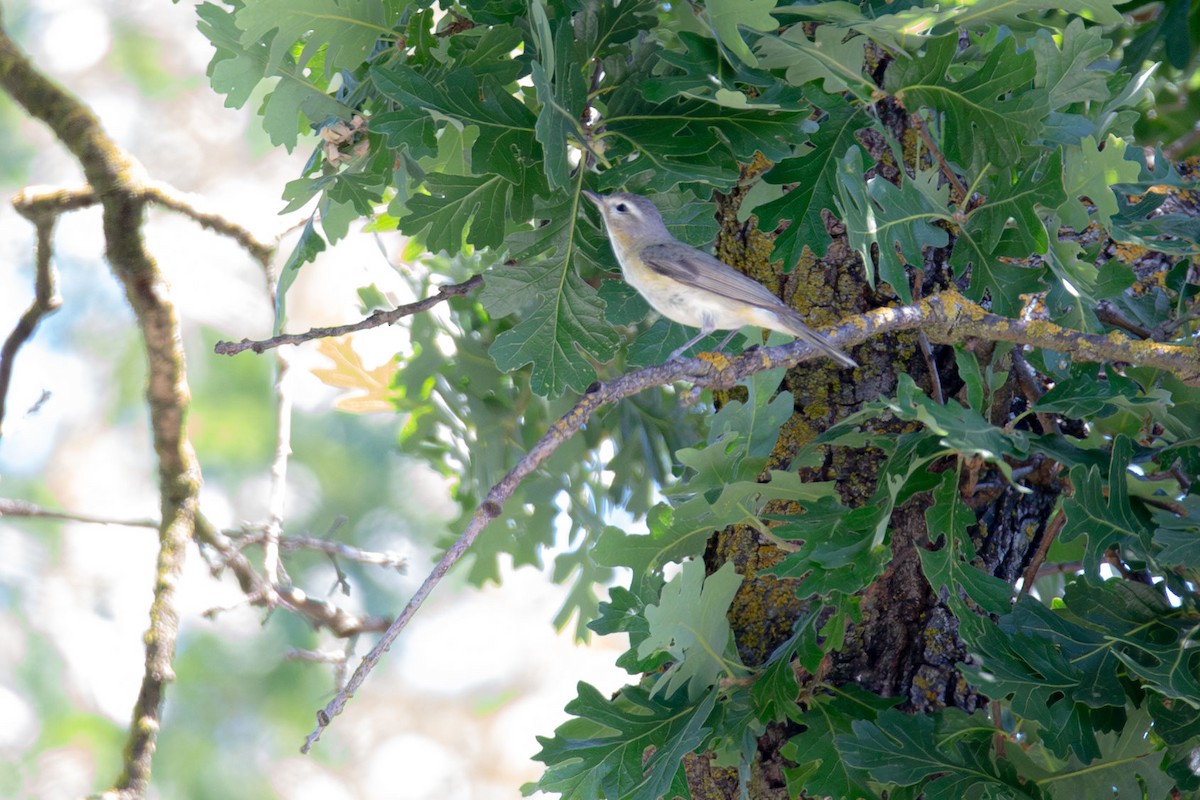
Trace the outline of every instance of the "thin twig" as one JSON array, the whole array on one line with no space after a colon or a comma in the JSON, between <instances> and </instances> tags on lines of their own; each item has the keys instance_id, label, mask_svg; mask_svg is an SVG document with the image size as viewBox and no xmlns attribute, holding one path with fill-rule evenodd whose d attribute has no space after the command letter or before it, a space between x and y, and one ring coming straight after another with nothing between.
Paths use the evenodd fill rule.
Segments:
<instances>
[{"instance_id":1,"label":"thin twig","mask_svg":"<svg viewBox=\"0 0 1200 800\"><path fill-rule=\"evenodd\" d=\"M0 518L6 517L35 518L92 524L137 527L156 529L161 525L157 520L118 519L108 518L72 512L50 510L29 502L7 498L0 498Z\"/></svg>"},{"instance_id":2,"label":"thin twig","mask_svg":"<svg viewBox=\"0 0 1200 800\"><path fill-rule=\"evenodd\" d=\"M1046 391L1039 382L1039 375L1032 365L1028 363L1019 347L1015 347L1010 350L1010 355L1013 366L1013 373L1029 409L1034 408ZM1060 429L1056 417L1045 412L1036 412L1037 419L1044 433L1058 433Z\"/></svg>"},{"instance_id":3,"label":"thin twig","mask_svg":"<svg viewBox=\"0 0 1200 800\"><path fill-rule=\"evenodd\" d=\"M208 557L213 576L219 576L226 567L233 573L248 603L271 610L280 605L304 619L317 629L326 628L340 638L353 637L365 632L381 632L388 627L391 619L384 617L355 615L326 601L309 597L306 593L295 587L274 587L258 572L232 539L200 517L197 524L197 537L203 546L216 552ZM280 547L288 550L290 537L285 536L280 539ZM213 609L211 613L215 615L220 609Z\"/></svg>"},{"instance_id":4,"label":"thin twig","mask_svg":"<svg viewBox=\"0 0 1200 800\"><path fill-rule=\"evenodd\" d=\"M276 446L270 472L270 486L268 498L268 520L263 536L264 570L268 580L275 588L289 581L281 565L279 543L283 528L284 510L287 488L287 469L291 452L292 395L287 383L289 364L286 354L281 350L276 352L276 375L274 387L276 398Z\"/></svg>"},{"instance_id":5,"label":"thin twig","mask_svg":"<svg viewBox=\"0 0 1200 800\"><path fill-rule=\"evenodd\" d=\"M144 197L148 200L188 217L205 228L233 239L245 249L249 254L261 263L267 263L274 255L278 246L260 241L253 233L243 226L214 211L201 210L202 199L198 197L191 197L164 183L156 181L148 181L144 189Z\"/></svg>"},{"instance_id":6,"label":"thin twig","mask_svg":"<svg viewBox=\"0 0 1200 800\"><path fill-rule=\"evenodd\" d=\"M2 436L8 391L14 362L18 351L32 335L41 319L58 310L62 302L57 286L58 280L52 257L53 231L61 214L97 204L100 200L91 186L73 188L33 188L22 190L12 200L14 208L34 224L37 232L35 292L35 299L20 319L0 350L0 436ZM125 186L130 197L151 201L189 217L208 229L233 238L264 266L268 264L276 249L276 245L261 242L247 229L214 212L199 210L199 198L189 198L161 181Z\"/></svg>"},{"instance_id":7,"label":"thin twig","mask_svg":"<svg viewBox=\"0 0 1200 800\"><path fill-rule=\"evenodd\" d=\"M1047 524L1040 542L1022 577L1022 586L1019 594L1028 594L1031 590L1047 557L1049 549L1066 523L1066 516L1061 507Z\"/></svg>"},{"instance_id":8,"label":"thin twig","mask_svg":"<svg viewBox=\"0 0 1200 800\"><path fill-rule=\"evenodd\" d=\"M968 199L968 190L950 166L932 138L924 120L919 114L912 114L910 118L915 128L930 152L934 157L942 173L954 188L960 199L964 204Z\"/></svg>"},{"instance_id":9,"label":"thin twig","mask_svg":"<svg viewBox=\"0 0 1200 800\"><path fill-rule=\"evenodd\" d=\"M930 373L930 385L933 398L938 405L945 405L945 399L940 378L940 373L933 357L931 345L927 335L921 331L918 335L918 343L927 367Z\"/></svg>"},{"instance_id":10,"label":"thin twig","mask_svg":"<svg viewBox=\"0 0 1200 800\"><path fill-rule=\"evenodd\" d=\"M920 350L930 375L930 385L933 399L939 405L945 405L945 399L939 371L933 356L931 345L927 335L923 332L919 332L917 337ZM915 269L913 292L914 300L920 301L922 295L924 269Z\"/></svg>"},{"instance_id":11,"label":"thin twig","mask_svg":"<svg viewBox=\"0 0 1200 800\"><path fill-rule=\"evenodd\" d=\"M442 286L433 296L386 311L377 311L361 321L341 326L313 329L301 334L284 334L268 339L256 341L246 339L236 342L219 341L214 348L215 353L223 355L233 355L249 350L259 353L285 345L293 345L320 338L330 338L380 326L393 324L400 319L425 311L450 297L466 295L483 283L483 276L477 275L462 283Z\"/></svg>"},{"instance_id":12,"label":"thin twig","mask_svg":"<svg viewBox=\"0 0 1200 800\"><path fill-rule=\"evenodd\" d=\"M338 638L348 638L364 633L378 633L386 631L392 622L390 618L378 616L361 617L341 608L326 600L312 597L296 586L282 586L277 589L281 602L296 613L302 615L315 627L323 627L329 629Z\"/></svg>"},{"instance_id":13,"label":"thin twig","mask_svg":"<svg viewBox=\"0 0 1200 800\"><path fill-rule=\"evenodd\" d=\"M248 229L216 212L202 209L203 198L188 195L161 181L147 181L126 187L129 194L140 200L154 203L184 215L207 229L233 239L258 261L267 262L274 254L278 245L262 242ZM63 213L96 205L100 200L91 186L69 188L32 187L21 191L12 201L15 208L32 221L35 214Z\"/></svg>"},{"instance_id":14,"label":"thin twig","mask_svg":"<svg viewBox=\"0 0 1200 800\"><path fill-rule=\"evenodd\" d=\"M37 218L44 215L56 215L89 207L98 204L99 200L91 186L86 185L79 187L45 187L41 186L27 187L19 192L12 200L13 207L26 218L36 222Z\"/></svg>"},{"instance_id":15,"label":"thin twig","mask_svg":"<svg viewBox=\"0 0 1200 800\"><path fill-rule=\"evenodd\" d=\"M1107 300L1101 300L1096 306L1095 313L1098 320L1126 331L1141 339L1153 339L1153 331L1129 319L1122 314L1115 304Z\"/></svg>"},{"instance_id":16,"label":"thin twig","mask_svg":"<svg viewBox=\"0 0 1200 800\"><path fill-rule=\"evenodd\" d=\"M262 543L264 531L236 535L232 538L216 530L201 517L197 525L197 536L204 545L218 551L212 572L217 576L225 567L234 572L248 604L270 608L280 605L303 618L316 628L326 628L339 637L352 637L364 632L381 632L389 625L390 619L383 617L360 617L321 600L315 600L298 590L278 593L239 550L247 542ZM404 557L394 553L367 551L348 545L308 536L281 536L279 542L280 550L310 549L359 563L404 571L406 564ZM156 520L115 519L77 513L52 510L21 500L0 497L0 517L43 519L95 524L158 529L162 524ZM212 617L222 609L211 609L207 614Z\"/></svg>"},{"instance_id":17,"label":"thin twig","mask_svg":"<svg viewBox=\"0 0 1200 800\"><path fill-rule=\"evenodd\" d=\"M18 321L0 349L0 436L3 436L7 399L14 363L19 350L32 336L43 317L52 314L62 306L62 298L58 291L58 276L52 260L53 231L58 218L56 213L31 213L27 215L35 224L37 239L35 254L35 283L34 299ZM18 210L25 213L21 206L17 205Z\"/></svg>"},{"instance_id":18,"label":"thin twig","mask_svg":"<svg viewBox=\"0 0 1200 800\"><path fill-rule=\"evenodd\" d=\"M334 666L335 684L339 689L345 685L347 667L355 645L357 636L347 640L346 645L342 650L334 652L291 649L285 655L286 660L304 661L315 663L330 664Z\"/></svg>"},{"instance_id":19,"label":"thin twig","mask_svg":"<svg viewBox=\"0 0 1200 800\"><path fill-rule=\"evenodd\" d=\"M394 551L372 551L324 538L302 535L280 535L279 544L280 551L310 550L324 553L330 556L369 566L376 566L403 572L407 570L407 558ZM50 509L22 500L10 498L0 498L0 517L53 520L89 524L157 529L161 525L157 519L119 519ZM265 535L262 530L227 532L228 552L236 552L247 544L261 544ZM234 566L224 561L221 566Z\"/></svg>"},{"instance_id":20,"label":"thin twig","mask_svg":"<svg viewBox=\"0 0 1200 800\"><path fill-rule=\"evenodd\" d=\"M1163 334L1163 338L1174 336L1179 329L1187 325L1200 316L1200 300L1193 300L1188 309L1173 320L1164 321L1158 328Z\"/></svg>"},{"instance_id":21,"label":"thin twig","mask_svg":"<svg viewBox=\"0 0 1200 800\"><path fill-rule=\"evenodd\" d=\"M1175 478L1184 494L1188 493L1192 484L1192 479L1183 471L1181 459L1177 457L1168 470L1168 474Z\"/></svg>"},{"instance_id":22,"label":"thin twig","mask_svg":"<svg viewBox=\"0 0 1200 800\"><path fill-rule=\"evenodd\" d=\"M1051 564L1044 564L1038 571L1036 577L1039 578L1050 575L1068 573L1075 573L1083 569L1083 561L1073 561L1071 562L1063 562Z\"/></svg>"},{"instance_id":23,"label":"thin twig","mask_svg":"<svg viewBox=\"0 0 1200 800\"><path fill-rule=\"evenodd\" d=\"M340 559L369 566L377 566L402 572L407 570L407 559L402 555L393 551L372 551L322 537L293 534L280 534L278 541L280 552L292 552L304 550L315 551ZM263 544L266 534L265 529L240 531L227 531L226 534L239 551L249 544Z\"/></svg>"}]
</instances>

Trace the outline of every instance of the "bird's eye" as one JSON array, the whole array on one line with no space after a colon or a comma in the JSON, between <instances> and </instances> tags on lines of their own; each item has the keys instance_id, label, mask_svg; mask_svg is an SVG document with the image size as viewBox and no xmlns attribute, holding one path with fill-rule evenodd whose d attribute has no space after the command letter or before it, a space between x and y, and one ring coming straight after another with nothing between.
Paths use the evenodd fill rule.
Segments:
<instances>
[{"instance_id":1,"label":"bird's eye","mask_svg":"<svg viewBox=\"0 0 1200 800\"><path fill-rule=\"evenodd\" d=\"M628 205L622 202L616 205L615 208L618 212L622 212L623 213L628 211Z\"/></svg>"}]
</instances>

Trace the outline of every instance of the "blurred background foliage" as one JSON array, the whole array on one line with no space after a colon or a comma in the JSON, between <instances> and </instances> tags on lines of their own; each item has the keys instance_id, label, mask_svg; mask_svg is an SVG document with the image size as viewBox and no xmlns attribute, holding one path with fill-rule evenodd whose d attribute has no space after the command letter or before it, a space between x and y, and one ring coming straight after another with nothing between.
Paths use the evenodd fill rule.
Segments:
<instances>
[{"instance_id":1,"label":"blurred background foliage","mask_svg":"<svg viewBox=\"0 0 1200 800\"><path fill-rule=\"evenodd\" d=\"M292 615L248 608L228 574L216 581L193 548L182 587L182 631L153 773L156 796L196 798L511 797L514 786L536 777L534 733L554 727L581 671L617 685L610 647L590 655L551 627L545 609L563 606L568 596L539 571L525 569L510 593L471 594L465 607L452 598L466 576L455 576L411 641L395 648L387 676L360 698L359 731L301 758L297 749L333 688L332 667L285 658L291 649L339 650ZM0 797L49 799L75 797L109 786L115 777L140 673L156 542L151 528L3 518L0 522L0 712L9 721L0 735ZM197 33L194 5L144 0L4 0L4 24L40 66L92 107L114 138L147 166L147 172L269 240L283 232L285 252L295 240L296 214L279 216L281 188L302 169L307 153L288 155L271 144L250 112L225 109L204 78L212 47ZM156 518L156 481L144 401L144 354L125 299L103 260L98 215L94 210L67 215L56 230L56 255L64 304L19 356L0 453L0 495L117 521ZM286 530L406 556L407 573L339 561L348 597L328 556L309 552L287 554L284 562L297 585L357 612L385 613L416 587L459 510L449 497L456 463L447 451L440 473L404 452L403 418L335 411L338 393L312 374L333 364L311 348L291 354L295 410ZM193 401L188 428L204 469L203 510L218 525L232 530L263 519L275 438L274 359L247 354L233 358L212 355L216 340L270 336L272 312L260 266L235 246L166 211L153 211L145 232L174 289L184 328ZM387 232L352 237L309 267L288 296L293 329L355 321L365 312L357 289L370 286L389 302L407 302L429 291L428 275L401 265L403 241ZM8 198L29 183L78 186L79 170L45 130L0 96L0 187ZM32 296L32 228L5 203L0 208L0 329L9 330ZM374 368L408 345L408 335L397 327L356 337L353 345ZM415 333L426 349L455 317L479 315L478 304L463 300ZM512 577L511 559L481 559L475 577ZM465 632L462 641L442 641L447 615ZM477 378L464 356L462 380ZM405 768L413 773L402 788L394 781ZM436 687L443 674L455 677L455 685Z\"/></svg>"}]
</instances>

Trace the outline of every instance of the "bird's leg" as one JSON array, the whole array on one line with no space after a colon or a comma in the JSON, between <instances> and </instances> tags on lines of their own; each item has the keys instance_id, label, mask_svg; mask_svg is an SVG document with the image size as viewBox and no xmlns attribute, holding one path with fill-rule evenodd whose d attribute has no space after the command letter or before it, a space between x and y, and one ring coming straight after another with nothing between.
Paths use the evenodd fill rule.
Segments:
<instances>
[{"instance_id":1,"label":"bird's leg","mask_svg":"<svg viewBox=\"0 0 1200 800\"><path fill-rule=\"evenodd\" d=\"M668 360L669 361L677 359L686 351L702 339L711 334L714 329L711 325L706 325L701 327L700 332L694 337L680 347L673 351Z\"/></svg>"},{"instance_id":2,"label":"bird's leg","mask_svg":"<svg viewBox=\"0 0 1200 800\"><path fill-rule=\"evenodd\" d=\"M730 343L734 336L738 333L740 329L735 329L730 331L726 337L721 341L715 349L714 352L721 352Z\"/></svg>"}]
</instances>

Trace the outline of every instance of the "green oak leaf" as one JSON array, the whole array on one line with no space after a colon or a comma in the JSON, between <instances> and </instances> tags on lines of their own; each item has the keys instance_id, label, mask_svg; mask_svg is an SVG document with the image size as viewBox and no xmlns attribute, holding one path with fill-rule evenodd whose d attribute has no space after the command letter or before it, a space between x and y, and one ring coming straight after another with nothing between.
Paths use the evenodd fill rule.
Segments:
<instances>
[{"instance_id":1,"label":"green oak leaf","mask_svg":"<svg viewBox=\"0 0 1200 800\"><path fill-rule=\"evenodd\" d=\"M326 244L314 227L314 217L310 216L301 230L301 234L287 260L280 270L275 299L276 303L274 333L278 335L286 318L286 296L290 287L294 282L300 269L304 264L314 261L318 254L326 250Z\"/></svg>"},{"instance_id":2,"label":"green oak leaf","mask_svg":"<svg viewBox=\"0 0 1200 800\"><path fill-rule=\"evenodd\" d=\"M1005 38L994 47L977 70L958 80L950 80L948 76L956 74L953 64L958 50L958 36L950 36L929 40L924 58L895 62L887 72L885 86L911 114L923 107L931 110L940 121L943 153L953 161L963 166L988 162L1007 167L1019 162L1025 147L1039 138L1041 121L1049 114L1048 90L1033 88L1032 83L1036 73L1036 60L1032 52L1017 53L1014 37Z\"/></svg>"},{"instance_id":3,"label":"green oak leaf","mask_svg":"<svg viewBox=\"0 0 1200 800\"><path fill-rule=\"evenodd\" d=\"M1039 30L1030 45L1037 59L1035 86L1049 91L1049 105L1051 110L1058 110L1075 103L1108 101L1111 93L1107 85L1107 73L1093 68L1097 61L1107 56L1111 48L1098 28L1085 26L1081 19L1075 17L1061 33L1061 50L1056 39L1045 30Z\"/></svg>"},{"instance_id":4,"label":"green oak leaf","mask_svg":"<svg viewBox=\"0 0 1200 800\"><path fill-rule=\"evenodd\" d=\"M914 55L929 38L951 29L978 31L994 31L1000 26L1023 28L1031 23L1024 17L1045 14L1046 5L1035 0L987 0L983 2L960 0L932 5L896 4L890 7L900 9L893 13L880 13L883 7L873 6L865 8L857 3L826 0L820 3L790 5L775 10L776 15L794 15L825 23L829 26L858 31L870 37L891 51ZM1106 25L1120 25L1123 17L1114 7L1116 0L1064 0L1056 9L1068 13L1083 14Z\"/></svg>"},{"instance_id":5,"label":"green oak leaf","mask_svg":"<svg viewBox=\"0 0 1200 800\"><path fill-rule=\"evenodd\" d=\"M784 772L791 796L828 797L839 798L868 797L873 794L868 787L869 772L852 767L842 757L837 747L837 737L851 734L854 720L875 720L879 712L896 705L896 698L880 698L849 684L812 697L795 721L803 725L804 730L790 738L781 752L796 767L785 767Z\"/></svg>"},{"instance_id":6,"label":"green oak leaf","mask_svg":"<svg viewBox=\"0 0 1200 800\"><path fill-rule=\"evenodd\" d=\"M773 110L754 107L732 108L701 100L675 97L658 104L648 101L642 81L648 84L654 77L639 75L621 82L613 91L603 112L605 156L612 165L600 175L600 184L603 189L624 188L645 193L668 192L680 184L706 184L723 190L735 185L740 175L739 161L750 161L758 153L772 161L788 157L809 127L807 110Z\"/></svg>"},{"instance_id":7,"label":"green oak leaf","mask_svg":"<svg viewBox=\"0 0 1200 800\"><path fill-rule=\"evenodd\" d=\"M373 66L370 73L371 79L382 94L402 108L421 108L438 119L449 118L461 126L474 126L480 131L471 148L470 169L477 175L495 173L522 187L522 194L545 194L544 183L536 178L540 173L541 148L536 139L537 118L534 113L489 75L481 78L470 69L461 67L433 80L410 66L394 63Z\"/></svg>"},{"instance_id":8,"label":"green oak leaf","mask_svg":"<svg viewBox=\"0 0 1200 800\"><path fill-rule=\"evenodd\" d=\"M956 709L949 709L936 716L920 714L912 715L893 710L883 711L875 721L855 720L852 725L853 735L839 735L836 740L838 749L850 766L869 770L875 782L904 786L921 785L921 795L928 800L955 800L966 797L988 796L1012 798L1037 798L1022 788L1015 774L1004 775L991 761L988 754L988 730L994 730L981 712L977 713L973 736L964 736L958 728L967 727L956 719L968 719ZM951 723L949 731L938 730L948 719Z\"/></svg>"},{"instance_id":9,"label":"green oak leaf","mask_svg":"<svg viewBox=\"0 0 1200 800\"><path fill-rule=\"evenodd\" d=\"M842 157L856 143L855 132L866 123L866 108L859 104L851 104L839 96L823 94L811 89L807 94L826 113L811 141L811 148L800 155L782 160L763 176L763 180L772 184L790 184L794 187L780 198L751 209L758 216L760 229L768 230L776 228L785 220L789 225L774 238L774 254L783 260L785 271L790 272L800 256L802 247L809 246L818 257L824 256L831 240L821 217L822 210L835 210L839 184L838 175Z\"/></svg>"},{"instance_id":10,"label":"green oak leaf","mask_svg":"<svg viewBox=\"0 0 1200 800\"><path fill-rule=\"evenodd\" d=\"M1200 562L1200 495L1190 494L1179 503L1187 513L1183 516L1173 511L1158 509L1151 509L1157 527L1153 536L1154 544L1159 550L1154 558L1158 563L1169 566L1180 566L1192 568Z\"/></svg>"},{"instance_id":11,"label":"green oak leaf","mask_svg":"<svg viewBox=\"0 0 1200 800\"><path fill-rule=\"evenodd\" d=\"M1200 652L1196 647L1197 624L1191 612L1172 607L1159 588L1129 581L1111 580L1103 583L1077 581L1068 586L1063 598L1066 607L1074 614L1102 632L1106 645L1128 674L1139 679L1159 694L1200 710Z\"/></svg>"},{"instance_id":12,"label":"green oak leaf","mask_svg":"<svg viewBox=\"0 0 1200 800\"><path fill-rule=\"evenodd\" d=\"M825 608L819 604L814 604L795 624L792 636L775 650L761 669L751 688L751 694L761 719L769 721L782 721L786 719L803 722L801 710L797 704L799 688L793 663L794 658L805 670L816 671L824 654L815 625Z\"/></svg>"},{"instance_id":13,"label":"green oak leaf","mask_svg":"<svg viewBox=\"0 0 1200 800\"><path fill-rule=\"evenodd\" d=\"M695 701L723 676L743 668L734 651L728 652L732 634L726 614L743 578L729 561L706 578L703 561L690 561L683 564L681 571L664 586L658 604L648 606L644 612L649 627L648 636L638 645L637 656L644 659L659 651L668 652L674 661L658 678L651 694L671 696L686 685L689 699Z\"/></svg>"},{"instance_id":14,"label":"green oak leaf","mask_svg":"<svg viewBox=\"0 0 1200 800\"><path fill-rule=\"evenodd\" d=\"M940 438L939 443L961 453L980 456L998 467L1011 477L1006 458L1019 459L1029 451L1028 435L1022 430L1009 430L993 425L974 409L953 402L942 405L935 402L922 391L907 374L900 376L895 401L883 401L898 418L919 421Z\"/></svg>"},{"instance_id":15,"label":"green oak leaf","mask_svg":"<svg viewBox=\"0 0 1200 800\"><path fill-rule=\"evenodd\" d=\"M978 302L990 297L992 310L997 314L1013 317L1017 316L1025 305L1022 295L1041 291L1045 288L1048 269L1042 261L1029 258L1030 253L1021 240L1023 236L1016 227L1003 228L999 241L992 249L984 248L982 238L969 229L956 241L950 262L956 275L969 274L970 282L964 295Z\"/></svg>"},{"instance_id":16,"label":"green oak leaf","mask_svg":"<svg viewBox=\"0 0 1200 800\"><path fill-rule=\"evenodd\" d=\"M923 571L934 590L945 598L958 617L973 612L959 597L959 589L965 592L967 598L984 611L993 614L1001 614L1009 611L1013 590L1007 582L985 572L973 565L976 553L969 529L977 524L975 513L962 501L958 488L958 474L954 470L943 473L940 485L933 492L933 504L925 512L929 539L934 543L940 536L945 538L943 546L938 550L918 549Z\"/></svg>"},{"instance_id":17,"label":"green oak leaf","mask_svg":"<svg viewBox=\"0 0 1200 800\"><path fill-rule=\"evenodd\" d=\"M496 266L488 276L481 299L489 313L499 317L522 312L516 326L502 333L489 350L498 367L507 372L533 363L532 384L536 393L555 397L569 388L581 391L596 378L590 358L604 363L614 356L619 341L616 332L603 321L603 304L595 289L580 277L578 265L593 267L598 256L598 241L585 235L581 227L581 195L575 193L542 206L537 213L540 222L532 229L509 237L510 256L507 264Z\"/></svg>"},{"instance_id":18,"label":"green oak leaf","mask_svg":"<svg viewBox=\"0 0 1200 800\"><path fill-rule=\"evenodd\" d=\"M531 76L540 106L535 127L535 136L542 146L544 169L550 189L563 189L569 182L568 139L583 140L577 120L581 118L587 103L587 91L580 64L574 60L576 41L570 20L563 21L552 35L549 20L545 20L545 25L535 28L539 39L540 60L533 63Z\"/></svg>"},{"instance_id":19,"label":"green oak leaf","mask_svg":"<svg viewBox=\"0 0 1200 800\"><path fill-rule=\"evenodd\" d=\"M1057 149L1034 164L1024 166L1020 169L993 169L988 172L987 180L978 185L983 201L969 211L962 235L978 237L978 251L993 253L1006 227L1011 223L1020 243L1029 253L1046 254L1050 245L1048 233L1039 209L1055 209L1065 201L1066 196L1063 184L1062 152Z\"/></svg>"},{"instance_id":20,"label":"green oak leaf","mask_svg":"<svg viewBox=\"0 0 1200 800\"><path fill-rule=\"evenodd\" d=\"M688 31L680 31L678 37L685 50L665 50L658 54L655 79L642 88L645 99L655 103L661 103L678 96L700 100L735 109L786 110L802 110L809 106L802 91L779 81L765 70L753 69L739 62L732 64L726 61L718 43L714 40Z\"/></svg>"},{"instance_id":21,"label":"green oak leaf","mask_svg":"<svg viewBox=\"0 0 1200 800\"><path fill-rule=\"evenodd\" d=\"M465 241L480 248L498 248L504 243L505 222L513 207L514 185L500 175L475 176L429 175L424 183L430 194L414 194L408 201L409 214L399 219L399 230L410 235L421 235L428 249L434 252L445 251L450 254L459 253Z\"/></svg>"},{"instance_id":22,"label":"green oak leaf","mask_svg":"<svg viewBox=\"0 0 1200 800\"><path fill-rule=\"evenodd\" d=\"M1059 536L1060 541L1068 543L1079 537L1087 537L1084 561L1085 574L1092 578L1098 578L1099 566L1106 550L1113 546L1121 546L1140 538L1149 538L1146 524L1133 510L1128 490L1128 469L1132 453L1132 442L1126 435L1118 435L1113 442L1107 482L1097 467L1074 466L1069 474L1076 493L1064 502L1063 509L1067 520Z\"/></svg>"},{"instance_id":23,"label":"green oak leaf","mask_svg":"<svg viewBox=\"0 0 1200 800\"><path fill-rule=\"evenodd\" d=\"M306 68L320 49L324 50L323 67L327 76L340 69L354 69L363 63L379 38L395 38L388 15L388 6L375 0L256 0L236 10L236 23L243 32L241 41L246 50L261 42L268 42L267 66L270 71L276 69L292 56L294 45L303 41L303 46L295 59L297 67Z\"/></svg>"},{"instance_id":24,"label":"green oak leaf","mask_svg":"<svg viewBox=\"0 0 1200 800\"><path fill-rule=\"evenodd\" d=\"M403 107L396 110L383 112L372 117L369 124L372 132L382 134L386 139L388 147L395 151L405 147L413 158L433 157L437 152L437 125L430 115L419 108Z\"/></svg>"},{"instance_id":25,"label":"green oak leaf","mask_svg":"<svg viewBox=\"0 0 1200 800\"><path fill-rule=\"evenodd\" d=\"M786 81L794 86L800 86L813 81L820 81L823 91L830 94L846 91L852 92L859 100L868 101L876 87L863 74L866 37L847 37L845 31L832 26L824 26L817 28L811 40L804 26L795 24L780 35L767 35L759 38L756 44L759 66L766 68L786 68Z\"/></svg>"},{"instance_id":26,"label":"green oak leaf","mask_svg":"<svg viewBox=\"0 0 1200 800\"><path fill-rule=\"evenodd\" d=\"M596 378L596 373L583 354L589 354L602 361L610 360L617 350L617 336L604 326L602 304L594 290L571 269L563 270L552 260L524 268L514 268L508 272L508 278L526 286L526 299L532 298L537 305L525 313L517 325L499 336L489 352L500 369L508 371L533 363L532 387L538 394L556 396L567 389L581 391Z\"/></svg>"},{"instance_id":27,"label":"green oak leaf","mask_svg":"<svg viewBox=\"0 0 1200 800\"><path fill-rule=\"evenodd\" d=\"M652 0L624 0L619 3L601 2L583 3L572 18L577 63L590 64L615 53L622 57L627 51L621 46L636 38L648 26L652 26L657 4Z\"/></svg>"},{"instance_id":28,"label":"green oak leaf","mask_svg":"<svg viewBox=\"0 0 1200 800\"><path fill-rule=\"evenodd\" d=\"M1144 707L1129 712L1120 730L1098 732L1096 736L1099 752L1097 758L1084 761L1072 753L1065 763L1048 768L1019 749L1011 757L1016 768L1033 784L1053 792L1055 797L1097 798L1102 797L1140 797L1164 800L1170 797L1176 781L1161 769L1163 752L1153 738L1145 734L1150 728L1150 714Z\"/></svg>"},{"instance_id":29,"label":"green oak leaf","mask_svg":"<svg viewBox=\"0 0 1200 800\"><path fill-rule=\"evenodd\" d=\"M242 43L237 14L210 3L202 3L197 9L200 31L214 44L215 52L208 66L208 74L214 90L226 95L226 106L241 108L264 79L271 78L274 82L273 88L265 98L262 110L263 126L273 144L280 145L291 151L297 143L299 131L332 118L351 119L353 110L339 102L313 81L303 68L290 59L273 66L269 62L266 48L258 46L245 47Z\"/></svg>"},{"instance_id":30,"label":"green oak leaf","mask_svg":"<svg viewBox=\"0 0 1200 800\"><path fill-rule=\"evenodd\" d=\"M702 745L710 733L709 720L715 708L718 692L712 690L694 702L682 695L672 698L653 698L641 687L626 686L615 698L608 699L588 683L578 683L578 696L564 708L573 718L558 728L553 738L537 737L542 748L534 758L548 765L539 782L522 787L526 795L536 790L559 793L564 800L595 800L602 797L617 800L658 800L676 787L676 776L683 771L682 758Z\"/></svg>"},{"instance_id":31,"label":"green oak leaf","mask_svg":"<svg viewBox=\"0 0 1200 800\"><path fill-rule=\"evenodd\" d=\"M721 43L745 63L754 65L754 57L738 29L740 25L761 32L771 31L779 26L770 13L776 7L776 0L707 0L704 7L707 16L711 23L717 37Z\"/></svg>"},{"instance_id":32,"label":"green oak leaf","mask_svg":"<svg viewBox=\"0 0 1200 800\"><path fill-rule=\"evenodd\" d=\"M1063 222L1078 231L1085 229L1089 222L1089 213L1080 198L1087 198L1094 207L1096 217L1106 228L1110 223L1110 218L1119 211L1112 187L1115 184L1137 181L1140 171L1138 164L1125 158L1127 142L1109 135L1100 147L1093 136L1085 137L1077 146L1066 149L1064 176L1067 198L1058 210Z\"/></svg>"},{"instance_id":33,"label":"green oak leaf","mask_svg":"<svg viewBox=\"0 0 1200 800\"><path fill-rule=\"evenodd\" d=\"M948 186L938 187L936 171L923 172L898 187L878 175L865 182L862 151L857 146L850 149L840 165L838 207L845 224L848 241L862 256L869 282L874 285L872 249L878 249L879 279L889 283L904 302L911 302L913 296L904 264L923 265L925 247L945 247L949 241L947 231L931 223L947 219Z\"/></svg>"}]
</instances>

